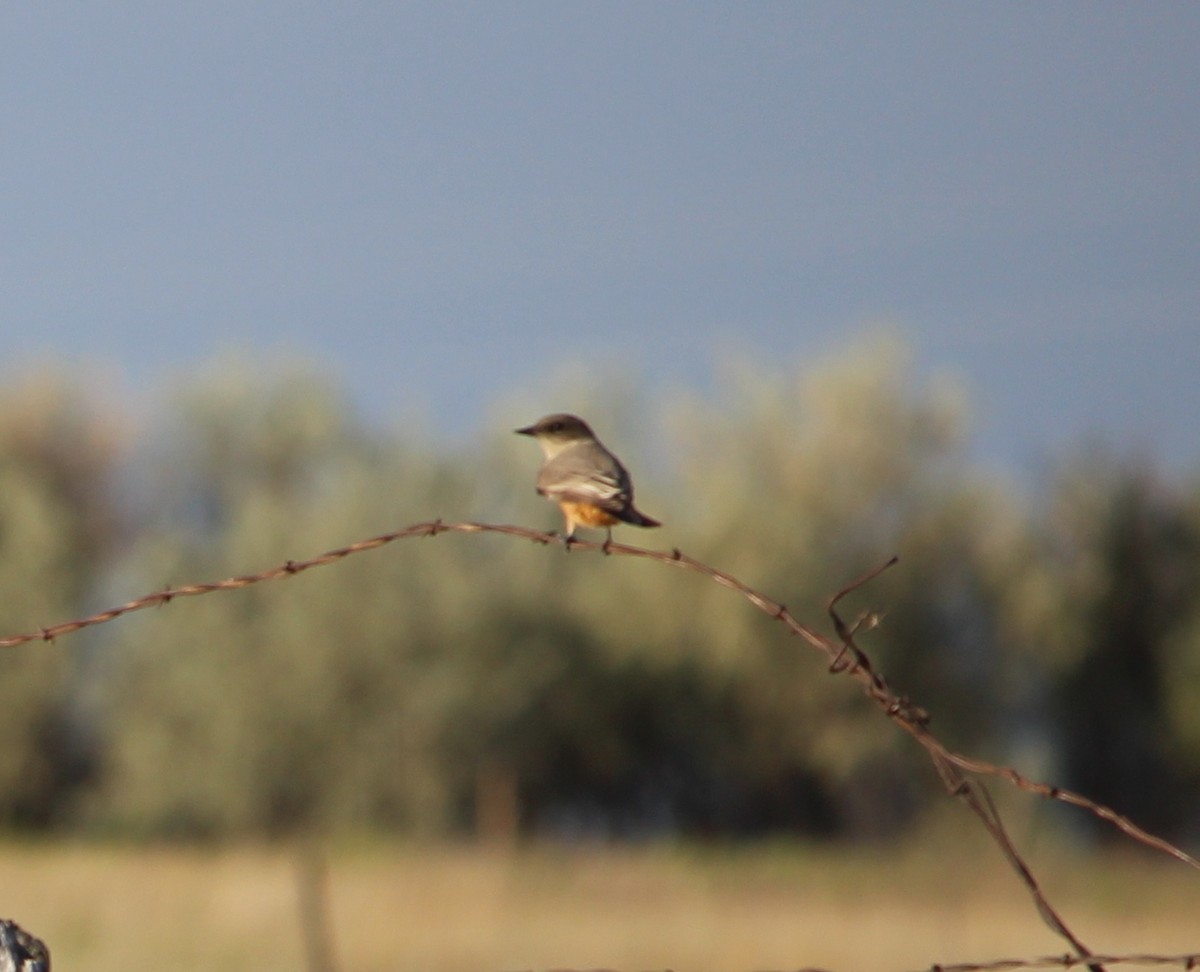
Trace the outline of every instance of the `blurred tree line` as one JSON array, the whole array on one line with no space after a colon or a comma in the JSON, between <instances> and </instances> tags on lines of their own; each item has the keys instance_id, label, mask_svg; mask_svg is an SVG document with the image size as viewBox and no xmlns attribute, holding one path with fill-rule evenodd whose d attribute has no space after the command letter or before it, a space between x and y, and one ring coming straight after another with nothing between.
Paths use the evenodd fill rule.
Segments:
<instances>
[{"instance_id":1,"label":"blurred tree line","mask_svg":"<svg viewBox=\"0 0 1200 972\"><path fill-rule=\"evenodd\" d=\"M476 439L456 446L368 427L317 371L224 361L189 379L143 433L50 373L4 391L0 435L0 634L27 631L170 585L248 573L436 516L556 526L556 511L532 492L539 453L509 430L560 407L585 413L636 473L641 506L668 526L622 539L681 549L786 602L799 618L822 627L827 596L895 552L902 563L855 597L884 620L863 642L891 683L933 713L933 728L947 743L1079 790L1178 840L1200 836L1200 480L1173 482L1148 460L1081 448L1027 497L972 464L962 396L914 375L902 346L877 341L800 372L733 367L710 397L648 402L629 386L506 404ZM182 836L273 835L308 826L433 833L600 835L797 833L880 838L905 831L940 795L926 761L846 680L827 676L821 657L731 593L696 575L630 559L565 553L496 536L451 535L389 546L279 583L180 601L48 644L36 642L0 653L0 813L8 824Z\"/></svg>"}]
</instances>

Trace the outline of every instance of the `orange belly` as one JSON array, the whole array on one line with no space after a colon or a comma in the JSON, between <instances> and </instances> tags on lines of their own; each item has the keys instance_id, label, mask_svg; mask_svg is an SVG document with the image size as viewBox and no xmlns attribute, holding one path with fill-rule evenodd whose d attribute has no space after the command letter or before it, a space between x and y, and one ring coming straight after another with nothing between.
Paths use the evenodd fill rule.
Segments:
<instances>
[{"instance_id":1,"label":"orange belly","mask_svg":"<svg viewBox=\"0 0 1200 972\"><path fill-rule=\"evenodd\" d=\"M566 519L570 522L589 528L609 527L618 523L618 518L606 511L590 503L564 501L559 504Z\"/></svg>"}]
</instances>

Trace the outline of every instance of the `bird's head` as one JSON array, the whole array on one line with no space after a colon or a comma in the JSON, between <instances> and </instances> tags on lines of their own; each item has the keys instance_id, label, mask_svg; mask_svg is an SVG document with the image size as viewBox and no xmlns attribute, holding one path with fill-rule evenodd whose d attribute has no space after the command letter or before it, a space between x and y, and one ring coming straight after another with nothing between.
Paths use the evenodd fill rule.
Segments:
<instances>
[{"instance_id":1,"label":"bird's head","mask_svg":"<svg viewBox=\"0 0 1200 972\"><path fill-rule=\"evenodd\" d=\"M591 440L594 436L589 426L579 417L565 413L558 413L545 416L529 426L515 430L517 434L527 435L536 439L548 457L553 455L575 442Z\"/></svg>"}]
</instances>

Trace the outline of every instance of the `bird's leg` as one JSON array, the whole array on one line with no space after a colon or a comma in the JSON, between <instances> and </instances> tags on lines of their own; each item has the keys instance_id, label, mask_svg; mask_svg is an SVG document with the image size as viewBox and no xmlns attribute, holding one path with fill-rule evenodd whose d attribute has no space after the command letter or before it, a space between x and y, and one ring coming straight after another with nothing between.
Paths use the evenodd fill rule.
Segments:
<instances>
[{"instance_id":1,"label":"bird's leg","mask_svg":"<svg viewBox=\"0 0 1200 972\"><path fill-rule=\"evenodd\" d=\"M612 541L612 531L611 526L606 528L606 539L601 547L602 551L605 555L610 555L610 549Z\"/></svg>"}]
</instances>

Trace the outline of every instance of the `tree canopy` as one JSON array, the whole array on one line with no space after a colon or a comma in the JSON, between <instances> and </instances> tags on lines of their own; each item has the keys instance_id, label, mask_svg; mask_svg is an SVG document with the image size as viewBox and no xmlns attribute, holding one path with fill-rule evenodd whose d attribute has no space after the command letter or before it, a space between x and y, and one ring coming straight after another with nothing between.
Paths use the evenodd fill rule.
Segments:
<instances>
[{"instance_id":1,"label":"tree canopy","mask_svg":"<svg viewBox=\"0 0 1200 972\"><path fill-rule=\"evenodd\" d=\"M564 404L584 412L634 473L640 504L667 524L652 534L623 528L625 541L677 547L764 590L818 625L829 594L895 553L902 564L854 597L883 618L865 642L891 684L932 711L941 738L997 759L1035 749L1075 787L1177 834L1196 826L1187 811L1200 777L1200 726L1193 701L1200 672L1200 483L1171 481L1151 464L1093 450L1062 458L1054 477L1028 499L972 462L965 393L915 375L902 346L881 340L796 371L753 365L732 366L709 395L659 399L589 387L575 400L501 406L474 440L456 448L366 425L316 369L219 361L184 383L142 436L53 376L8 391L0 418L0 622L18 632L166 585L247 573L425 519L486 519L555 527L557 513L532 492L538 456L510 430ZM827 678L821 660L716 586L656 564L543 549L492 536L454 536L362 554L280 584L198 598L127 618L61 644L29 644L0 658L0 725L8 742L0 763L0 809L11 823L85 825L158 835L272 834L309 826L447 833L494 829L614 835L802 832L882 837L914 824L934 794L913 751L849 685Z\"/></svg>"}]
</instances>

